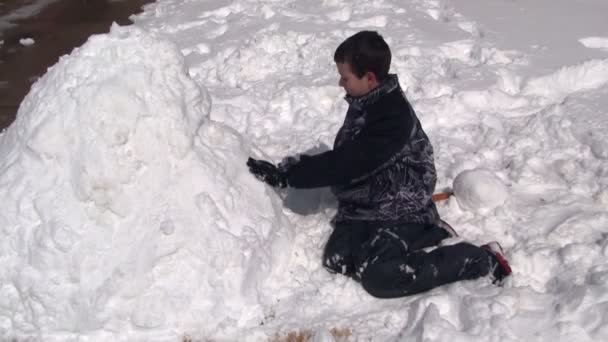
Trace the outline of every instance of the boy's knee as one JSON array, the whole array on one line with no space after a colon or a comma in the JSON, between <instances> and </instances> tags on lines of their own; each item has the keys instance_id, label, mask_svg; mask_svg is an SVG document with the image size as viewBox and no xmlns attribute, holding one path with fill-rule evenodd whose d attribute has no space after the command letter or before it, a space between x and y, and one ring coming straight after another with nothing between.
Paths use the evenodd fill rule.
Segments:
<instances>
[{"instance_id":1,"label":"boy's knee","mask_svg":"<svg viewBox=\"0 0 608 342\"><path fill-rule=\"evenodd\" d=\"M381 286L374 281L364 276L361 279L361 284L365 291L372 296L378 298L392 298L388 296L386 294L386 289Z\"/></svg>"},{"instance_id":2,"label":"boy's knee","mask_svg":"<svg viewBox=\"0 0 608 342\"><path fill-rule=\"evenodd\" d=\"M409 289L415 280L413 277L401 274L396 274L393 272L389 272L381 265L370 265L361 275L361 285L367 293L377 298L394 298L408 296L416 293L410 293Z\"/></svg>"}]
</instances>

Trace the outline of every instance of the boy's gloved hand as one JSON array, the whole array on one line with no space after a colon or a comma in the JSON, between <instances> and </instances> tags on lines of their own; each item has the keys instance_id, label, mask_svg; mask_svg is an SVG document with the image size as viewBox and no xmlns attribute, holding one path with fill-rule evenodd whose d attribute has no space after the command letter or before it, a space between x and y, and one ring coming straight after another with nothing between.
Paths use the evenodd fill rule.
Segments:
<instances>
[{"instance_id":1,"label":"boy's gloved hand","mask_svg":"<svg viewBox=\"0 0 608 342\"><path fill-rule=\"evenodd\" d=\"M287 156L278 164L277 168L281 171L287 173L291 168L293 166L299 163L299 157L291 156Z\"/></svg>"},{"instance_id":2,"label":"boy's gloved hand","mask_svg":"<svg viewBox=\"0 0 608 342\"><path fill-rule=\"evenodd\" d=\"M274 187L278 187L285 188L287 185L287 175L285 171L280 170L273 164L269 162L262 160L257 160L250 157L247 162L247 166L249 167L249 171L258 179L265 182L270 185Z\"/></svg>"}]
</instances>

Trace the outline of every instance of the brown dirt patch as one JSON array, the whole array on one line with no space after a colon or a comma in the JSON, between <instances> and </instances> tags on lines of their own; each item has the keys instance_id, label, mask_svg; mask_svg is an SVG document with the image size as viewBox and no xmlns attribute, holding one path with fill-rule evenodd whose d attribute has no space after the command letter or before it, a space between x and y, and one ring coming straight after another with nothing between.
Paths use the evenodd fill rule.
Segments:
<instances>
[{"instance_id":1,"label":"brown dirt patch","mask_svg":"<svg viewBox=\"0 0 608 342\"><path fill-rule=\"evenodd\" d=\"M48 67L56 63L60 56L70 53L73 48L80 46L93 34L108 32L112 22L124 25L130 24L129 16L141 11L141 7L153 0L123 0L119 1L99 0L60 0L49 5L36 15L29 18L20 20L15 22L16 26L8 29L2 33L3 44L0 48L0 130L8 126L13 121L21 101L29 90L33 82L45 73ZM31 2L31 0L5 0L0 9L5 14ZM30 46L22 46L19 41L24 38L31 38L35 40L35 44Z\"/></svg>"}]
</instances>

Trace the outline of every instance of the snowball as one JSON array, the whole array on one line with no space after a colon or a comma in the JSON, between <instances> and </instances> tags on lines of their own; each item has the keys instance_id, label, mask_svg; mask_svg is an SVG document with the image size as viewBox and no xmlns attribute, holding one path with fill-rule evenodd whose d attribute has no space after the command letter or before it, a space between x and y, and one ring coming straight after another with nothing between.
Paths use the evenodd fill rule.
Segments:
<instances>
[{"instance_id":1,"label":"snowball","mask_svg":"<svg viewBox=\"0 0 608 342\"><path fill-rule=\"evenodd\" d=\"M502 205L506 200L508 196L508 189L504 184L492 171L485 169L475 169L461 172L454 180L453 189L458 202L463 209L473 211L481 211L490 210Z\"/></svg>"}]
</instances>

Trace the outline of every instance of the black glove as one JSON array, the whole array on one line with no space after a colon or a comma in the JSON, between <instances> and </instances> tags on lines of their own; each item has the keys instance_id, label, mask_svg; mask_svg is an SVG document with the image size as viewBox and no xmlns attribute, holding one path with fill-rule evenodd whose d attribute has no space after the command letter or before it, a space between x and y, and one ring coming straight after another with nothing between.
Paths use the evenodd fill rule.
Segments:
<instances>
[{"instance_id":1,"label":"black glove","mask_svg":"<svg viewBox=\"0 0 608 342\"><path fill-rule=\"evenodd\" d=\"M285 171L281 171L273 164L269 162L262 160L256 160L250 157L247 162L247 166L249 167L249 171L258 179L265 182L270 185L274 187L278 187L285 188L287 185L287 175Z\"/></svg>"},{"instance_id":2,"label":"black glove","mask_svg":"<svg viewBox=\"0 0 608 342\"><path fill-rule=\"evenodd\" d=\"M277 165L278 170L283 172L288 173L291 168L295 165L299 163L299 157L290 156L283 158L283 160Z\"/></svg>"}]
</instances>

